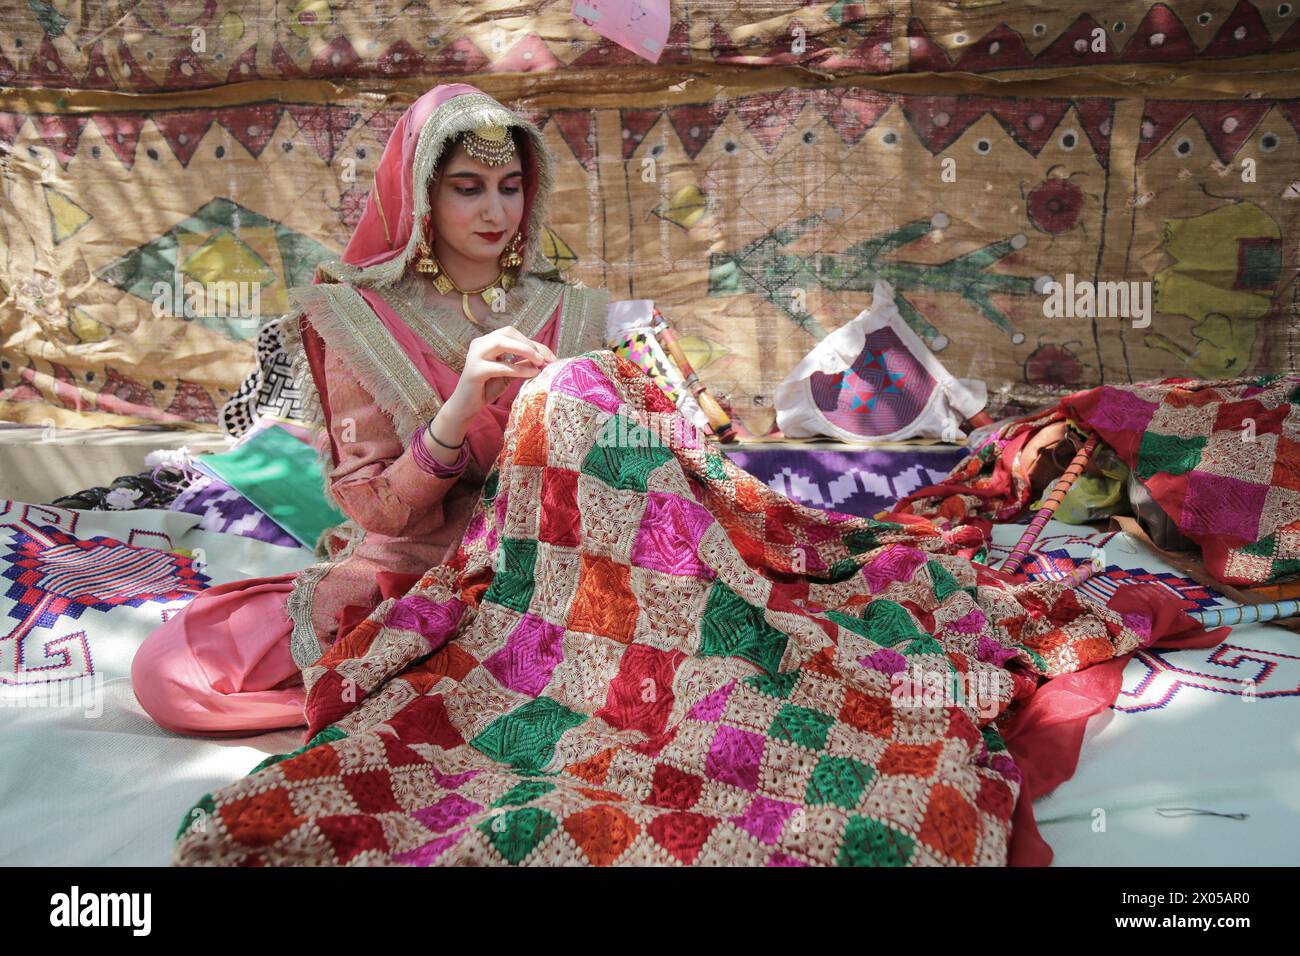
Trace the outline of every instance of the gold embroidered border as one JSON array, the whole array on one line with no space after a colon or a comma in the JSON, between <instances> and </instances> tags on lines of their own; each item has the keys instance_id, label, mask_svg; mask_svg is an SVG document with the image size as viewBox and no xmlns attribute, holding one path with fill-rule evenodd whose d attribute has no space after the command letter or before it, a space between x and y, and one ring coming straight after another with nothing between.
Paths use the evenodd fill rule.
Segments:
<instances>
[{"instance_id":1,"label":"gold embroidered border","mask_svg":"<svg viewBox=\"0 0 1300 956\"><path fill-rule=\"evenodd\" d=\"M292 623L290 642L291 655L301 670L314 665L322 655L321 642L313 620L315 590L330 570L351 553L364 538L365 531L350 520L343 525L348 542L337 555L303 569L296 574L286 606L286 613Z\"/></svg>"},{"instance_id":2,"label":"gold embroidered border","mask_svg":"<svg viewBox=\"0 0 1300 956\"><path fill-rule=\"evenodd\" d=\"M414 288L414 283L425 280L408 275L403 281L383 287L382 293L417 334L432 346L439 357L458 374L462 373L469 344L484 332L470 323L462 316L458 316L434 303L427 303ZM529 338L534 338L555 311L564 288L561 284L526 276L522 282L506 292L504 314L517 317L511 324Z\"/></svg>"},{"instance_id":3,"label":"gold embroidered border","mask_svg":"<svg viewBox=\"0 0 1300 956\"><path fill-rule=\"evenodd\" d=\"M566 287L559 335L557 339L557 355L567 357L607 347L606 334L608 310L611 293L606 289Z\"/></svg>"},{"instance_id":4,"label":"gold embroidered border","mask_svg":"<svg viewBox=\"0 0 1300 956\"><path fill-rule=\"evenodd\" d=\"M308 319L329 348L337 353L357 376L359 382L388 416L403 441L418 427L431 419L441 406L442 400L398 345L382 322L356 289L344 284L323 284L315 287L327 308L313 309Z\"/></svg>"}]
</instances>

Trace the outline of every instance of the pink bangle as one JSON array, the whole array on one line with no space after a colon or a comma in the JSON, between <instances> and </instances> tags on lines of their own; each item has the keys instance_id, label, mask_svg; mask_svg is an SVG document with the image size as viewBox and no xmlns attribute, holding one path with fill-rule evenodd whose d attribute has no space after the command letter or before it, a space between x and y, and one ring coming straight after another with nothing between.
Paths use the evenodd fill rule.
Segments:
<instances>
[{"instance_id":1,"label":"pink bangle","mask_svg":"<svg viewBox=\"0 0 1300 956\"><path fill-rule=\"evenodd\" d=\"M414 461L421 470L436 477L447 478L458 476L467 466L469 457L469 446L467 440L463 442L456 460L449 465L441 463L431 455L424 444L422 434L426 426L417 429L413 434L410 445Z\"/></svg>"}]
</instances>

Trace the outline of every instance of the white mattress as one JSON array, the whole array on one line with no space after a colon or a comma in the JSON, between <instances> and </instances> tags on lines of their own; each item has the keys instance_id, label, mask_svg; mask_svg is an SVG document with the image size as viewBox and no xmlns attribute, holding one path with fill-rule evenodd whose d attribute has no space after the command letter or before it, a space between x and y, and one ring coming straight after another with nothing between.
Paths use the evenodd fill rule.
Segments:
<instances>
[{"instance_id":1,"label":"white mattress","mask_svg":"<svg viewBox=\"0 0 1300 956\"><path fill-rule=\"evenodd\" d=\"M184 738L159 728L137 703L130 687L130 664L136 648L167 612L183 608L186 599L116 607L106 612L87 607L77 618L61 614L51 626L15 636L22 629L9 614L15 603L4 597L11 581L0 579L0 637L0 669L9 679L0 688L0 865L166 865L181 818L205 792L239 778L266 756L300 747L302 731L286 731L235 740ZM59 528L84 541L106 536L135 546L187 549L205 557L204 571L213 584L300 569L314 560L307 549L288 549L237 536L197 530L198 516L168 511L83 512L0 502L0 547L11 556L17 532L34 526ZM27 679L43 665L60 680L15 686L15 677ZM16 667L14 644L23 643L24 664ZM69 646L79 650L67 663L59 651ZM0 571L14 567L6 560Z\"/></svg>"},{"instance_id":2,"label":"white mattress","mask_svg":"<svg viewBox=\"0 0 1300 956\"><path fill-rule=\"evenodd\" d=\"M1125 667L1122 691L1114 707L1090 719L1075 775L1034 805L1041 834L1054 851L1054 865L1294 865L1300 862L1300 635L1274 625L1249 625L1235 628L1219 647L1198 650L1141 652ZM1197 588L1128 535L1077 534L1081 529L1051 521L1036 544L1036 551L1063 551L1086 559L1095 544L1103 543L1108 564L1167 575L1170 586ZM993 553L999 561L1024 530L1020 525L995 528Z\"/></svg>"}]
</instances>

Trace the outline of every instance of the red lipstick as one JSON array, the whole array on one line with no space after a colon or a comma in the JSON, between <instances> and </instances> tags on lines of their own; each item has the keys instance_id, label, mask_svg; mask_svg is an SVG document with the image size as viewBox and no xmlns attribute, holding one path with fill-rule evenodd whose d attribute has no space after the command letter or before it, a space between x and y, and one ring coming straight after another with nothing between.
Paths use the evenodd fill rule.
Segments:
<instances>
[{"instance_id":1,"label":"red lipstick","mask_svg":"<svg viewBox=\"0 0 1300 956\"><path fill-rule=\"evenodd\" d=\"M489 242L495 242L500 240L504 235L504 231L494 232L496 233L477 232L475 233Z\"/></svg>"}]
</instances>

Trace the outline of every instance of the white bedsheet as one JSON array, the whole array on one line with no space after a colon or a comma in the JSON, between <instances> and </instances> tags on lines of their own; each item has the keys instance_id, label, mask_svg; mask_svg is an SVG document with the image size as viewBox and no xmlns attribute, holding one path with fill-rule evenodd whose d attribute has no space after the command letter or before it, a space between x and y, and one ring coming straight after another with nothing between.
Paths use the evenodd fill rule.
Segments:
<instances>
[{"instance_id":1,"label":"white bedsheet","mask_svg":"<svg viewBox=\"0 0 1300 956\"><path fill-rule=\"evenodd\" d=\"M20 603L5 594L17 582L0 577L0 639L0 669L7 677L0 685L0 865L166 865L183 816L204 793L244 775L266 755L296 749L303 731L284 731L231 741L182 737L159 728L137 703L130 687L130 663L139 644L164 616L185 606L186 599L117 606L110 611L86 608L77 617L61 613L48 627L27 627L10 614ZM166 511L79 512L0 501L0 573L13 570L19 534L36 526L61 530L81 541L107 537L143 548L184 549L204 556L203 571L213 584L301 569L314 560L309 550L283 548L242 537L197 530L198 516ZM72 591L83 577L69 570L56 585Z\"/></svg>"},{"instance_id":2,"label":"white bedsheet","mask_svg":"<svg viewBox=\"0 0 1300 956\"><path fill-rule=\"evenodd\" d=\"M1090 720L1075 776L1034 804L1040 831L1055 853L1054 865L1294 865L1300 862L1300 635L1272 624L1236 627L1221 645L1209 649L1139 653L1125 667L1123 689L1115 706ZM1171 587L1187 580L1128 535L1078 534L1081 528L1050 522L1035 549L1086 558L1096 543L1103 543L1107 565L1167 575ZM994 555L1000 559L1021 535L1023 526L996 527ZM1246 816L1242 819L1186 812L1188 810Z\"/></svg>"}]
</instances>

